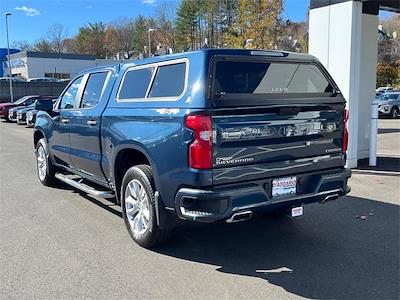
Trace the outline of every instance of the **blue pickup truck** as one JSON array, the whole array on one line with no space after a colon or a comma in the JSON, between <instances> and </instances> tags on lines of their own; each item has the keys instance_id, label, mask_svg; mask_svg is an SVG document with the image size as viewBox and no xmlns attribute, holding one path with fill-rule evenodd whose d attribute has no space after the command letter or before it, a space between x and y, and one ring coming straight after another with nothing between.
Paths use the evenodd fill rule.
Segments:
<instances>
[{"instance_id":1,"label":"blue pickup truck","mask_svg":"<svg viewBox=\"0 0 400 300\"><path fill-rule=\"evenodd\" d=\"M39 110L35 125L34 142L39 180L45 185L51 185L60 180L95 197L113 198L121 205L126 226L132 239L142 247L152 247L168 239L176 226L190 221L207 222L225 221L229 223L247 220L253 216L272 210L294 216L303 214L303 204L333 200L348 193L350 188L346 185L351 172L345 168L348 137L346 125L347 115L344 99L337 86L322 65L313 56L275 51L220 49L207 49L199 51L149 58L127 64L96 68L83 72L70 82L54 106L48 101L38 101L35 108Z\"/></svg>"}]
</instances>

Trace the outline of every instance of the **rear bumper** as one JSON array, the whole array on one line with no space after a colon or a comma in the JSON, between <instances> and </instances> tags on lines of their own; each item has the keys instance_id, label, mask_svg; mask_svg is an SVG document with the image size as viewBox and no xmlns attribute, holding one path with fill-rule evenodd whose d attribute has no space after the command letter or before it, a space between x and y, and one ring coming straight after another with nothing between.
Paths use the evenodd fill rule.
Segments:
<instances>
[{"instance_id":1,"label":"rear bumper","mask_svg":"<svg viewBox=\"0 0 400 300\"><path fill-rule=\"evenodd\" d=\"M175 199L175 209L179 217L183 219L209 223L229 218L232 214L242 211L251 211L254 213L270 210L280 207L293 207L309 203L333 200L350 192L350 188L347 184L352 172L348 169L329 170L329 171L298 174L294 174L297 178L297 194L277 197L271 197L271 186L272 178L239 184L220 187L210 190L187 188L181 188L177 193Z\"/></svg>"}]
</instances>

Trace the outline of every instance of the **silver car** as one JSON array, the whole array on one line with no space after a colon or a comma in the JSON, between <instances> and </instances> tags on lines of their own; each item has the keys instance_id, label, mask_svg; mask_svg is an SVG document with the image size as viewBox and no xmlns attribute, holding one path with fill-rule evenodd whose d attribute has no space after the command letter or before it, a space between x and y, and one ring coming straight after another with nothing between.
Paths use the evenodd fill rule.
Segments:
<instances>
[{"instance_id":1,"label":"silver car","mask_svg":"<svg viewBox=\"0 0 400 300\"><path fill-rule=\"evenodd\" d=\"M379 115L383 115L392 117L393 118L397 118L399 117L400 107L400 92L389 92L381 95L376 98L378 101L378 107Z\"/></svg>"}]
</instances>

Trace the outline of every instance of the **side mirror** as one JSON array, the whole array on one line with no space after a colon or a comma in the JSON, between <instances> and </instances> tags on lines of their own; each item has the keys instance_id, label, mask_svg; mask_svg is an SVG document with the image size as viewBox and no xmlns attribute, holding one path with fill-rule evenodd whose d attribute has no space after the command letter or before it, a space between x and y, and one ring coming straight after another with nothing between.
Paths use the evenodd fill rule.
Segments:
<instances>
[{"instance_id":1,"label":"side mirror","mask_svg":"<svg viewBox=\"0 0 400 300\"><path fill-rule=\"evenodd\" d=\"M38 110L49 112L53 111L53 102L49 100L36 100L35 105L35 109Z\"/></svg>"}]
</instances>

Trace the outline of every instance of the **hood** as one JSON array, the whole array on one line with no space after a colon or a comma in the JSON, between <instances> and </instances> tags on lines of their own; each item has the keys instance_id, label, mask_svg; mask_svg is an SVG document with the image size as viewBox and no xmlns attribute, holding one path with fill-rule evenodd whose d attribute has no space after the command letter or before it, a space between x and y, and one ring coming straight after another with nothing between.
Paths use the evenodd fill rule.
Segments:
<instances>
[{"instance_id":1,"label":"hood","mask_svg":"<svg viewBox=\"0 0 400 300\"><path fill-rule=\"evenodd\" d=\"M16 104L9 102L5 102L7 103L0 103L0 107L3 108L16 106Z\"/></svg>"},{"instance_id":2,"label":"hood","mask_svg":"<svg viewBox=\"0 0 400 300\"><path fill-rule=\"evenodd\" d=\"M20 108L18 111L26 112L32 110L34 110L34 107L30 106L32 107L28 107Z\"/></svg>"},{"instance_id":3,"label":"hood","mask_svg":"<svg viewBox=\"0 0 400 300\"><path fill-rule=\"evenodd\" d=\"M14 111L25 108L25 106L12 106L12 109L11 107L10 111Z\"/></svg>"}]
</instances>

